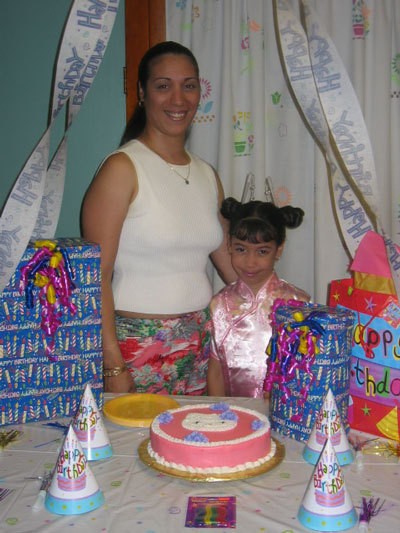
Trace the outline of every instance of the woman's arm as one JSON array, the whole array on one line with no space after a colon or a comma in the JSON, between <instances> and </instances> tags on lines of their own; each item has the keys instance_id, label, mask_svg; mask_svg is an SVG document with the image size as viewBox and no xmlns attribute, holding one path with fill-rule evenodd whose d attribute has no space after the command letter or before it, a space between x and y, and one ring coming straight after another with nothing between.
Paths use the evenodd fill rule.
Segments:
<instances>
[{"instance_id":1,"label":"woman's arm","mask_svg":"<svg viewBox=\"0 0 400 533\"><path fill-rule=\"evenodd\" d=\"M207 391L209 396L225 396L225 390L224 381L223 377L222 370L220 363L216 358L210 357L209 362L207 376Z\"/></svg>"},{"instance_id":2,"label":"woman's arm","mask_svg":"<svg viewBox=\"0 0 400 533\"><path fill-rule=\"evenodd\" d=\"M223 281L227 284L237 280L237 275L232 267L230 254L228 249L229 235L229 223L219 212L218 214L219 219L223 229L224 237L222 242L218 249L213 252L210 256L214 266ZM217 173L215 172L218 190L218 201L219 209L224 198L223 186Z\"/></svg>"},{"instance_id":3,"label":"woman's arm","mask_svg":"<svg viewBox=\"0 0 400 533\"><path fill-rule=\"evenodd\" d=\"M134 199L137 192L137 179L134 167L129 158L122 152L109 157L96 175L88 190L84 200L82 212L82 225L83 237L88 240L99 244L101 249L102 305L102 332L104 369L110 369L125 366L118 344L115 326L115 310L111 284L115 260L118 248L121 231L129 206ZM131 392L135 390L132 377L128 371L124 371L117 376L105 377L105 392Z\"/></svg>"}]
</instances>

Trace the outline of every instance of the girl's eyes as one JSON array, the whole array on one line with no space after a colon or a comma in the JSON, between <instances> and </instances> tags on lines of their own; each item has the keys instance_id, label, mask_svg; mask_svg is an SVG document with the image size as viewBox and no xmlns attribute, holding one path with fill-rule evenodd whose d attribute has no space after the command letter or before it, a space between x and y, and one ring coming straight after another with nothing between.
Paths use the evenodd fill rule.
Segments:
<instances>
[{"instance_id":1,"label":"girl's eyes","mask_svg":"<svg viewBox=\"0 0 400 533\"><path fill-rule=\"evenodd\" d=\"M269 254L271 250L266 248L262 248L257 250L257 254L261 256L264 256ZM241 254L246 252L246 249L243 247L237 246L233 248L234 253Z\"/></svg>"},{"instance_id":2,"label":"girl's eyes","mask_svg":"<svg viewBox=\"0 0 400 533\"><path fill-rule=\"evenodd\" d=\"M236 253L242 253L246 250L243 247L237 246L235 247L234 247L233 251Z\"/></svg>"}]
</instances>

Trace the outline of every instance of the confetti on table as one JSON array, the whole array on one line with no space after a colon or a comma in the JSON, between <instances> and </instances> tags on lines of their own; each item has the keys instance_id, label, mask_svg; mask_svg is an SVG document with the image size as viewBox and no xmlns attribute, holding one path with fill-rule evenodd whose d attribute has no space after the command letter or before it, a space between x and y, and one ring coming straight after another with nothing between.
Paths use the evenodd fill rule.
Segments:
<instances>
[{"instance_id":1,"label":"confetti on table","mask_svg":"<svg viewBox=\"0 0 400 533\"><path fill-rule=\"evenodd\" d=\"M4 431L0 431L0 448L3 449L9 444L16 441L19 436L22 435L22 432L17 430L2 430Z\"/></svg>"},{"instance_id":2,"label":"confetti on table","mask_svg":"<svg viewBox=\"0 0 400 533\"><path fill-rule=\"evenodd\" d=\"M1 488L0 489L0 502L2 501L9 495L13 492L13 489Z\"/></svg>"}]
</instances>

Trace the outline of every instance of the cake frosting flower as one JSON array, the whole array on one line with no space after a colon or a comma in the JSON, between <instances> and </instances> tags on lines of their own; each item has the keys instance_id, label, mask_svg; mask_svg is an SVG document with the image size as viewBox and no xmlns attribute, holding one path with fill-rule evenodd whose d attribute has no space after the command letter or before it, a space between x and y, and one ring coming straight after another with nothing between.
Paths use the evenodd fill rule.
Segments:
<instances>
[{"instance_id":1,"label":"cake frosting flower","mask_svg":"<svg viewBox=\"0 0 400 533\"><path fill-rule=\"evenodd\" d=\"M194 431L184 437L184 441L189 442L209 443L209 440L203 433Z\"/></svg>"},{"instance_id":2,"label":"cake frosting flower","mask_svg":"<svg viewBox=\"0 0 400 533\"><path fill-rule=\"evenodd\" d=\"M166 411L166 412L161 413L158 418L160 424L166 424L172 421L173 420L173 416L170 412Z\"/></svg>"},{"instance_id":3,"label":"cake frosting flower","mask_svg":"<svg viewBox=\"0 0 400 533\"><path fill-rule=\"evenodd\" d=\"M218 402L220 403L215 403L210 405L210 409L212 410L219 411L227 411L230 409L228 404L227 404L223 402Z\"/></svg>"},{"instance_id":4,"label":"cake frosting flower","mask_svg":"<svg viewBox=\"0 0 400 533\"><path fill-rule=\"evenodd\" d=\"M251 424L251 428L255 431L256 431L264 427L264 423L260 420L253 420Z\"/></svg>"},{"instance_id":5,"label":"cake frosting flower","mask_svg":"<svg viewBox=\"0 0 400 533\"><path fill-rule=\"evenodd\" d=\"M219 417L223 420L231 420L236 421L238 420L238 416L233 411L229 410L225 411Z\"/></svg>"}]
</instances>

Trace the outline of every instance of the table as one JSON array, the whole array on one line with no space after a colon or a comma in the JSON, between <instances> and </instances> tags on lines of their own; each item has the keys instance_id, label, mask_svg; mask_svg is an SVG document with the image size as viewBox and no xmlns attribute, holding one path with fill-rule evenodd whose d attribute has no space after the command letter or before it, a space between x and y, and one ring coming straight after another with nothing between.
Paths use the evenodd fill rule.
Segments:
<instances>
[{"instance_id":1,"label":"table","mask_svg":"<svg viewBox=\"0 0 400 533\"><path fill-rule=\"evenodd\" d=\"M31 423L14 427L24 432L20 438L0 452L0 488L13 489L0 503L0 531L4 533L54 533L58 532L111 533L169 533L211 531L206 528L184 528L188 496L236 496L237 529L210 529L221 532L256 533L297 533L310 531L300 524L296 516L314 468L302 459L303 444L274 434L286 447L286 456L282 463L267 473L250 479L231 482L196 483L164 475L144 465L138 457L138 445L148 437L148 429L121 427L103 418L113 449L113 456L107 460L90 462L90 467L105 498L103 506L89 513L71 516L61 516L50 513L45 509L38 511L31 510L39 489L39 480L27 478L41 475L54 466L63 439L62 431L46 426L46 422ZM400 531L400 466L397 456L386 457L364 454L361 469L355 462L343 468L346 486L356 508L360 507L362 496L385 499L383 511L370 524L372 533L394 533ZM266 413L269 405L262 400L246 398L207 398L206 401L221 401L254 409ZM181 405L204 402L206 398L176 397ZM358 526L345 531L351 532L358 531ZM114 396L106 395L105 402ZM66 424L70 422L65 419L59 419Z\"/></svg>"}]
</instances>

